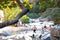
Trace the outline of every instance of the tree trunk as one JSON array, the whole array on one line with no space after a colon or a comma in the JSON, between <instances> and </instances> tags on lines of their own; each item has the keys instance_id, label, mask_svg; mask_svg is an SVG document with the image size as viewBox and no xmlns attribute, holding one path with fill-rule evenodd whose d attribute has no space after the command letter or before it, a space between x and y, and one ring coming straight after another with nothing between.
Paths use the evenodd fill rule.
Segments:
<instances>
[{"instance_id":1,"label":"tree trunk","mask_svg":"<svg viewBox=\"0 0 60 40\"><path fill-rule=\"evenodd\" d=\"M14 24L18 22L19 18L20 18L28 12L29 12L29 9L25 8L24 8L22 12L17 15L15 19L11 20L7 20L2 23L0 23L0 28L2 28L6 26Z\"/></svg>"}]
</instances>

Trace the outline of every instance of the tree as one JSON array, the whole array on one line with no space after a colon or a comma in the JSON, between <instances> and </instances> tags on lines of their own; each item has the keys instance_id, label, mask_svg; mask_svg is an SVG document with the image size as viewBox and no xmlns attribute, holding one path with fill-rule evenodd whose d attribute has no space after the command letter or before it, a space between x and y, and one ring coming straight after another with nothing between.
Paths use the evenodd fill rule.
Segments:
<instances>
[{"instance_id":1,"label":"tree","mask_svg":"<svg viewBox=\"0 0 60 40\"><path fill-rule=\"evenodd\" d=\"M29 9L27 8L23 8L23 11L18 14L15 18L11 20L7 20L1 23L0 24L0 28L2 28L6 26L11 25L17 23L19 19L29 11ZM18 4L19 4L19 3L18 2Z\"/></svg>"},{"instance_id":2,"label":"tree","mask_svg":"<svg viewBox=\"0 0 60 40\"><path fill-rule=\"evenodd\" d=\"M33 12L33 13L42 13L45 12L47 8L52 8L52 7L59 7L59 5L56 4L59 3L59 1L55 0L52 1L52 0L38 0L37 2L35 0L34 3L27 2L25 1L22 3L20 2L20 0L13 0L12 2L11 0L3 0L1 1L0 6L1 9L4 9L6 8L9 7L9 8L16 7L18 3L21 9L25 9L25 8L28 8L26 10L24 10L24 12L22 12L23 14L20 14L16 17L16 19L10 21L11 20L1 23L1 26L0 27L4 27L3 25L7 26L7 25L14 24L17 22L17 19L18 19L24 15L24 13L27 13L28 12L28 10L31 10L29 11L30 13ZM13 23L12 21L14 21ZM14 4L12 5L12 4ZM9 23L7 24L7 23ZM4 24L2 25L2 24ZM32 7L31 7L32 6ZM11 23L10 22L11 22Z\"/></svg>"}]
</instances>

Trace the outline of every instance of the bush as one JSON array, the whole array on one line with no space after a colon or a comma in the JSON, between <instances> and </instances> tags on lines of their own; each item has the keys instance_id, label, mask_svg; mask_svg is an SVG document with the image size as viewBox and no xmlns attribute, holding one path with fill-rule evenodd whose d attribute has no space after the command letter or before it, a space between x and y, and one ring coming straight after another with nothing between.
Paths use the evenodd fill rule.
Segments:
<instances>
[{"instance_id":1,"label":"bush","mask_svg":"<svg viewBox=\"0 0 60 40\"><path fill-rule=\"evenodd\" d=\"M27 16L31 18L37 18L41 16L37 13L28 13Z\"/></svg>"},{"instance_id":2,"label":"bush","mask_svg":"<svg viewBox=\"0 0 60 40\"><path fill-rule=\"evenodd\" d=\"M29 23L29 17L28 19L27 15L25 15L20 19L22 22L23 23Z\"/></svg>"}]
</instances>

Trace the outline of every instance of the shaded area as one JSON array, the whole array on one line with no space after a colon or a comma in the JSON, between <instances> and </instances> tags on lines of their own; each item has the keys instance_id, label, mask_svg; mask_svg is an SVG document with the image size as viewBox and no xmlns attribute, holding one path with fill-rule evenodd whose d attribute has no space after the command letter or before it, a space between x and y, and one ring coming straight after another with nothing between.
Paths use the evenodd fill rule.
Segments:
<instances>
[{"instance_id":1,"label":"shaded area","mask_svg":"<svg viewBox=\"0 0 60 40\"><path fill-rule=\"evenodd\" d=\"M48 38L44 39L45 40L51 40L49 36Z\"/></svg>"}]
</instances>

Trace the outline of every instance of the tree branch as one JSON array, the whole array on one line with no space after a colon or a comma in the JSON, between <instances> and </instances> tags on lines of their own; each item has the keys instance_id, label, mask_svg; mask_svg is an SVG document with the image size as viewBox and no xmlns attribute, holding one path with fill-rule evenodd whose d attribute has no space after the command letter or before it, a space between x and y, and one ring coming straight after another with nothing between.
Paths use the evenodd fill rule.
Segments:
<instances>
[{"instance_id":1,"label":"tree branch","mask_svg":"<svg viewBox=\"0 0 60 40\"><path fill-rule=\"evenodd\" d=\"M22 9L25 8L24 5L19 1L21 0L16 0L16 1Z\"/></svg>"},{"instance_id":2,"label":"tree branch","mask_svg":"<svg viewBox=\"0 0 60 40\"><path fill-rule=\"evenodd\" d=\"M20 18L28 12L29 12L29 9L25 8L24 8L21 13L18 14L15 19L11 20L7 20L2 23L0 23L0 28L2 28L6 26L13 25L11 24L16 24L18 22L19 18Z\"/></svg>"}]
</instances>

